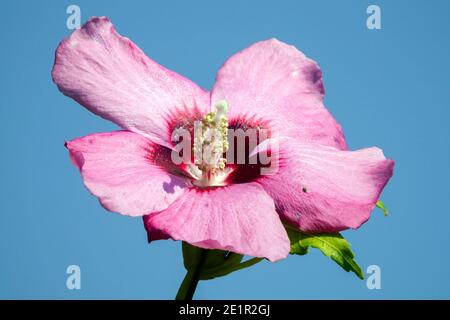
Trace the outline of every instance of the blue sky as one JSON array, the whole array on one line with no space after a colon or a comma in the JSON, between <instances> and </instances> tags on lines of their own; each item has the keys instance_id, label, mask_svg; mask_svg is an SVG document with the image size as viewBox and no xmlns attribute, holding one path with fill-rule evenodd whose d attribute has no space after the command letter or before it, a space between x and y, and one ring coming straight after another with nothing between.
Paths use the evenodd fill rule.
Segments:
<instances>
[{"instance_id":1,"label":"blue sky","mask_svg":"<svg viewBox=\"0 0 450 320\"><path fill-rule=\"evenodd\" d=\"M327 106L342 125L351 150L374 145L382 148L387 156L397 161L394 176L382 196L391 213L386 219L379 210L374 212L370 221L358 230L345 232L363 269L375 264L381 267L381 290L368 290L365 282L344 271L316 250L303 257L294 256L274 264L265 262L223 278L200 283L197 298L298 299L321 298L450 298L450 210L448 206L450 171L449 124L450 72L450 1L235 1L2 1L0 97L0 143L0 298L144 298L173 299L184 274L180 242L162 241L148 245L141 219L133 219L106 212L84 188L78 172L70 163L64 144L66 140L92 133L115 130L115 125L93 115L60 93L51 80L50 73L57 44L71 32L66 27L66 7L73 3L80 7L83 21L94 15L108 15L120 33L134 40L153 60L190 78L203 87L211 88L217 70L230 55L259 40L275 37L294 45L319 63L323 71ZM369 4L379 4L382 14L382 30L366 29L366 9ZM82 290L66 289L66 267L72 264L80 265L82 275Z\"/></svg>"}]
</instances>

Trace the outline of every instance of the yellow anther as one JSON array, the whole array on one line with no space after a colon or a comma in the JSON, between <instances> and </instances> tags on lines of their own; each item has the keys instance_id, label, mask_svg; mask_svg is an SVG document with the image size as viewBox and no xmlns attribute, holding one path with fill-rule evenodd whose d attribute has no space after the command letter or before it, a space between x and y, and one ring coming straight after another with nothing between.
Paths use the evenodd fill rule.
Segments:
<instances>
[{"instance_id":1,"label":"yellow anther","mask_svg":"<svg viewBox=\"0 0 450 320\"><path fill-rule=\"evenodd\" d=\"M226 167L226 159L222 156L229 149L228 138L228 120L226 116L228 109L228 104L224 99L215 103L215 110L208 113L202 119L201 123L195 131L193 150L194 154L194 164L203 172L205 177L209 177L211 175L216 175Z\"/></svg>"}]
</instances>

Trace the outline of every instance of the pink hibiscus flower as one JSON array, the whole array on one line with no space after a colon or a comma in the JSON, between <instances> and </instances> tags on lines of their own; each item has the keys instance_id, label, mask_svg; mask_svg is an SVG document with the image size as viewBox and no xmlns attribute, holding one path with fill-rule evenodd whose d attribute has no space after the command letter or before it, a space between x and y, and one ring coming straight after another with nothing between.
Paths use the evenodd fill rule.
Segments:
<instances>
[{"instance_id":1,"label":"pink hibiscus flower","mask_svg":"<svg viewBox=\"0 0 450 320\"><path fill-rule=\"evenodd\" d=\"M80 171L86 186L107 210L131 216L143 216L149 240L168 239L181 240L202 248L225 250L275 261L286 257L291 249L284 223L307 233L335 232L360 226L368 220L382 190L393 173L394 161L386 159L378 147L348 152L341 128L323 105L324 90L319 66L294 47L273 39L256 43L233 56L221 67L211 92L202 89L187 79L159 65L146 56L133 42L117 33L109 19L93 18L58 46L52 77L61 92L77 101L92 112L119 125L124 131L88 135L66 143L71 159ZM220 155L209 162L175 164L172 157L174 148L173 132L180 129L193 133L195 121L201 121L203 128L217 128L267 130L270 136L259 140L260 148L250 150L249 143L245 144L245 163L227 163ZM249 159L264 150L271 154L271 166L259 162L250 163ZM193 141L194 156L198 147L205 147L205 135ZM226 151L231 143L225 134L217 140ZM265 167L270 174L261 174Z\"/></svg>"}]
</instances>

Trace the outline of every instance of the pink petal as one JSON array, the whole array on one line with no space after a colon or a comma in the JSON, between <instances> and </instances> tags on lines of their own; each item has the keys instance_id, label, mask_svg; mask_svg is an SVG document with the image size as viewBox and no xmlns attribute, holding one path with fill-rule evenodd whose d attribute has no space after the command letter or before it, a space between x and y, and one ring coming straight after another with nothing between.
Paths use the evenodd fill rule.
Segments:
<instances>
[{"instance_id":1,"label":"pink petal","mask_svg":"<svg viewBox=\"0 0 450 320\"><path fill-rule=\"evenodd\" d=\"M62 41L57 50L52 75L54 81L62 92L75 100L97 115L114 122L123 128L144 135L161 144L166 145L171 133L167 128L167 120L173 112L187 109L191 110L197 109L204 113L209 109L209 93L200 88L189 80L161 66L150 59L130 40L118 34L110 21L104 17L96 17L89 20L81 29L74 32L69 38Z\"/></svg>"},{"instance_id":2,"label":"pink petal","mask_svg":"<svg viewBox=\"0 0 450 320\"><path fill-rule=\"evenodd\" d=\"M316 145L294 143L292 139L280 143L280 156L278 173L265 176L258 181L274 199L279 212L286 221L304 231L311 232L334 232L351 228L356 229L369 219L371 212L380 196L381 192L393 173L394 161L386 159L380 149L374 147L355 151L342 151L334 148Z\"/></svg>"},{"instance_id":3,"label":"pink petal","mask_svg":"<svg viewBox=\"0 0 450 320\"><path fill-rule=\"evenodd\" d=\"M294 47L274 39L256 43L231 57L222 67L219 71L212 92L212 103L224 99L228 101L230 110L229 111L231 119L240 115L271 120L274 128L280 135L294 137L305 143L314 143L346 149L346 143L340 126L323 105L323 97L324 93L321 70L315 62L309 59Z\"/></svg>"},{"instance_id":4,"label":"pink petal","mask_svg":"<svg viewBox=\"0 0 450 320\"><path fill-rule=\"evenodd\" d=\"M226 187L200 190L192 189L168 207L165 211L147 216L145 220L146 227L149 233L149 239L161 237L168 235L175 240L182 240L199 247L210 249L220 249L257 257L265 257L272 261L284 258L290 253L290 243L285 230L275 210L273 200L260 186L254 183L233 185ZM157 232L156 236L151 234Z\"/></svg>"},{"instance_id":5,"label":"pink petal","mask_svg":"<svg viewBox=\"0 0 450 320\"><path fill-rule=\"evenodd\" d=\"M101 203L107 210L120 213L124 215L139 216L164 209L181 195L186 187L184 180L168 173L158 162L160 154L158 152L161 147L150 142L147 138L135 133L123 131L95 134L73 140L66 143L71 159L81 172L85 184L92 194L98 197Z\"/></svg>"}]
</instances>

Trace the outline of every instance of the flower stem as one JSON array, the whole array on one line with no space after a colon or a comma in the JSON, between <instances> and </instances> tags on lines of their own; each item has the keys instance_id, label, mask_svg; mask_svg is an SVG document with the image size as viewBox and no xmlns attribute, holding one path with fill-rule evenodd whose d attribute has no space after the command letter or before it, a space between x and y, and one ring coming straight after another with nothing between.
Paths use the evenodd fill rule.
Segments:
<instances>
[{"instance_id":1,"label":"flower stem","mask_svg":"<svg viewBox=\"0 0 450 320\"><path fill-rule=\"evenodd\" d=\"M194 269L190 271L188 271L180 287L176 296L176 300L186 300L190 301L193 297L199 281L200 279L200 274L207 257L208 251L207 249L202 249L197 263Z\"/></svg>"}]
</instances>

